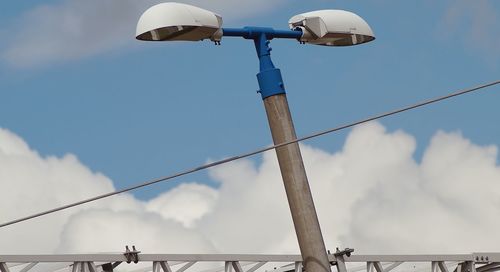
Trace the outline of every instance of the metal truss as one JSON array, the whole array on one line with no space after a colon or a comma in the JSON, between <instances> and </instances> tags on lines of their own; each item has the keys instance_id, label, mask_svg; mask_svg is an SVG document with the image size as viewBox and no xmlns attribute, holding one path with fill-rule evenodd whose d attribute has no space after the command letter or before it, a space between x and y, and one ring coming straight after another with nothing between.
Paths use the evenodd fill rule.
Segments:
<instances>
[{"instance_id":1,"label":"metal truss","mask_svg":"<svg viewBox=\"0 0 500 272\"><path fill-rule=\"evenodd\" d=\"M126 252L121 254L25 255L0 255L0 272L112 272L120 265L126 263L140 264L140 269L133 269L133 267L120 267L120 270L139 272L273 272L304 272L301 255L257 255L235 254L142 254L134 248L131 252L128 248ZM446 272L492 272L500 270L500 253L483 253L444 255L351 255L352 250L347 249L328 255L330 264L336 267L338 272L356 272L360 271L373 272L407 271ZM409 268L408 264L414 263L425 265L425 269L416 270ZM54 265L47 264L60 264L56 269ZM195 268L191 267L197 264Z\"/></svg>"}]
</instances>

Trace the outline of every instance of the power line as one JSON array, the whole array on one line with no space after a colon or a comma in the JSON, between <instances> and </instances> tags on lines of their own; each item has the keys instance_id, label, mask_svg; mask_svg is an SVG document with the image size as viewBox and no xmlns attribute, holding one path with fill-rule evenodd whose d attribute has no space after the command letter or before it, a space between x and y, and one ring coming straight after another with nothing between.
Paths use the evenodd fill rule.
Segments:
<instances>
[{"instance_id":1,"label":"power line","mask_svg":"<svg viewBox=\"0 0 500 272\"><path fill-rule=\"evenodd\" d=\"M203 165L181 172L176 173L172 175L155 179L123 189L97 196L70 204L21 218L1 224L0 223L0 228L18 223L56 212L84 204L137 189L155 184L160 182L169 180L196 172L233 161L252 156L274 149L287 145L303 141L352 127L358 125L407 111L444 100L454 97L462 95L499 84L500 80L498 80L493 82L481 85L468 89L457 91L447 95L435 98L412 105L377 115L351 123L322 131L290 141L264 148L258 149L254 151L235 156Z\"/></svg>"}]
</instances>

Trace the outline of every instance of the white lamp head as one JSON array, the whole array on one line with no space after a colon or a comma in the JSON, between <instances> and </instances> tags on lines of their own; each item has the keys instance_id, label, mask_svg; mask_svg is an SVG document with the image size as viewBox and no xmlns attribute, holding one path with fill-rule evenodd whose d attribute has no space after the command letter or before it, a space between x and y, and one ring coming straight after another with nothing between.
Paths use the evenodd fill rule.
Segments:
<instances>
[{"instance_id":1,"label":"white lamp head","mask_svg":"<svg viewBox=\"0 0 500 272\"><path fill-rule=\"evenodd\" d=\"M153 41L197 41L205 39L220 40L222 21L221 17L213 12L189 5L179 3L170 2L154 5L143 13L138 22L136 32L136 37L138 40Z\"/></svg>"},{"instance_id":2,"label":"white lamp head","mask_svg":"<svg viewBox=\"0 0 500 272\"><path fill-rule=\"evenodd\" d=\"M351 12L340 10L320 10L305 13L294 16L289 20L289 25L291 29L299 28L303 31L303 35L301 41L313 44L331 46L349 46L368 42L375 39L373 32L368 24L359 16Z\"/></svg>"}]
</instances>

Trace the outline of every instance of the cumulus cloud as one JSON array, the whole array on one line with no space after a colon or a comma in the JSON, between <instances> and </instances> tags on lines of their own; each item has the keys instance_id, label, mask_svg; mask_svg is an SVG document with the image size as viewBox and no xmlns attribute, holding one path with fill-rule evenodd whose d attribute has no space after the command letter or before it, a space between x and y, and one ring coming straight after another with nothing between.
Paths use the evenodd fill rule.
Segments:
<instances>
[{"instance_id":1,"label":"cumulus cloud","mask_svg":"<svg viewBox=\"0 0 500 272\"><path fill-rule=\"evenodd\" d=\"M151 214L144 212L140 213L128 211L119 211L117 212L106 209L101 210L92 210L80 213L72 217L65 226L61 236L61 243L56 251L63 253L66 252L95 252L97 248L101 252L115 252L119 250L123 250L123 245L138 245L141 251L145 252L178 253L189 253L196 252L209 253L215 251L208 240L200 233L187 229L180 224L172 220L165 220L157 214ZM117 241L123 242L117 248Z\"/></svg>"},{"instance_id":2,"label":"cumulus cloud","mask_svg":"<svg viewBox=\"0 0 500 272\"><path fill-rule=\"evenodd\" d=\"M180 204L200 192L209 192L202 197L209 198L212 189L206 186L194 184L184 184L170 193L175 193L173 199L162 200L167 194L149 202L142 202L127 194L92 203L49 216L36 219L20 224L6 227L0 230L0 239L3 245L0 250L3 254L26 253L74 252L113 251L121 251L126 244L140 243L150 250L164 252L176 252L188 248L202 252L214 252L212 245L195 231L185 228L181 222L188 224L199 217L199 208L196 203L179 210L175 215L169 215L169 210L173 207L168 205L160 211L156 212L161 203L175 205ZM4 129L0 129L0 186L2 193L0 200L0 220L3 222L115 190L112 181L100 173L94 173L80 162L75 156L70 154L62 157L43 157L33 150L18 136Z\"/></svg>"},{"instance_id":3,"label":"cumulus cloud","mask_svg":"<svg viewBox=\"0 0 500 272\"><path fill-rule=\"evenodd\" d=\"M458 0L456 1L450 1L450 4L445 11L443 18L438 28L438 35L445 37L452 37L460 39L467 47L481 52L489 58L498 59L500 56L500 36L493 34L498 31L498 27L500 24L499 9L490 1L476 1L472 2L464 0Z\"/></svg>"},{"instance_id":4,"label":"cumulus cloud","mask_svg":"<svg viewBox=\"0 0 500 272\"><path fill-rule=\"evenodd\" d=\"M1 56L9 64L20 67L29 67L79 59L90 56L94 56L118 50L128 49L132 46L135 34L135 25L142 12L152 5L165 1L157 0L138 1L134 0L65 0L50 4L42 4L27 12L16 22L6 27L10 36L8 44L2 49ZM227 19L234 17L242 18L266 11L275 7L285 0L261 1L232 1L226 0L208 1L190 0L185 2L215 11L221 14Z\"/></svg>"},{"instance_id":5,"label":"cumulus cloud","mask_svg":"<svg viewBox=\"0 0 500 272\"><path fill-rule=\"evenodd\" d=\"M354 247L357 253L455 253L479 251L499 251L498 234L500 203L500 168L497 164L497 146L477 146L457 132L437 132L425 149L422 161L416 161L413 156L416 146L415 138L402 131L389 132L378 122L354 128L348 136L342 149L333 153L302 144L302 150L327 248ZM298 253L298 248L274 152L264 153L261 164L243 160L220 166L209 171L212 179L220 184L216 188L194 183L182 184L148 201L139 201L129 194L28 222L0 229L0 240L9 247L2 247L2 253L22 252L28 243L31 250L50 252L88 252L121 251L124 245L134 244L144 252L193 253L223 252L228 253ZM19 137L6 130L0 130L0 185L10 191L0 199L0 217L2 221L114 189L111 181L102 175L91 171L70 154L61 158L39 156Z\"/></svg>"},{"instance_id":6,"label":"cumulus cloud","mask_svg":"<svg viewBox=\"0 0 500 272\"><path fill-rule=\"evenodd\" d=\"M218 191L207 186L193 183L191 184L182 184L162 194L156 198L148 202L146 206L147 211L158 213L165 219L171 219L182 224L185 228L190 228L206 214L212 211L218 196ZM190 207L182 212L178 212L181 207Z\"/></svg>"},{"instance_id":7,"label":"cumulus cloud","mask_svg":"<svg viewBox=\"0 0 500 272\"><path fill-rule=\"evenodd\" d=\"M355 244L365 244L366 249L372 251L377 249L377 244L383 244L382 250L396 252L407 244L412 246L412 251L422 252L481 251L499 251L498 245L493 242L497 239L495 232L500 222L497 217L492 215L498 214L500 206L500 168L496 165L497 148L493 146L481 147L473 144L455 132L450 134L439 132L433 139L420 164L411 166L399 176L385 180L383 186L370 190L373 197L360 200L352 209L353 219L349 236ZM362 227L366 223L370 227Z\"/></svg>"}]
</instances>

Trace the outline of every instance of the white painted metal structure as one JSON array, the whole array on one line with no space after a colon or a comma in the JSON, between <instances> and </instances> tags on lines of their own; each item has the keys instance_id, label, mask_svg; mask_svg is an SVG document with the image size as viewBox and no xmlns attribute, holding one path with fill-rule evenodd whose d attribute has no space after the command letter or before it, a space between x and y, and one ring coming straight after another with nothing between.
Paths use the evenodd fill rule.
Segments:
<instances>
[{"instance_id":1,"label":"white painted metal structure","mask_svg":"<svg viewBox=\"0 0 500 272\"><path fill-rule=\"evenodd\" d=\"M155 5L150 8L143 13L138 22L136 30L136 36L138 40L153 41L197 41L210 38L213 39L217 36L221 35L220 29L222 26L222 17L210 11L189 5L180 3L169 2ZM219 33L219 35L214 34Z\"/></svg>"},{"instance_id":2,"label":"white painted metal structure","mask_svg":"<svg viewBox=\"0 0 500 272\"><path fill-rule=\"evenodd\" d=\"M0 255L0 272L21 272L36 271L53 272L57 271L82 272L111 272L119 265L123 263L139 263L150 266L141 269L142 272L260 272L268 271L277 272L302 272L302 257L298 255L255 255L233 254L141 254L134 248L133 252L128 250L123 254L91 254L57 255ZM332 266L336 266L338 272L355 272L364 270L368 272L387 272L401 268L400 271L416 271L401 265L416 263L428 265L424 271L433 272L491 272L500 270L500 253L482 253L443 255L350 255L349 250L327 255ZM207 269L206 265L201 270L191 267L198 263L210 263L213 268ZM52 264L59 263L63 266L42 266L42 264ZM271 268L264 264L272 264L276 268Z\"/></svg>"},{"instance_id":3,"label":"white painted metal structure","mask_svg":"<svg viewBox=\"0 0 500 272\"><path fill-rule=\"evenodd\" d=\"M375 36L372 30L366 21L355 13L343 10L319 10L296 15L289 19L289 26L291 29L300 28L303 34L301 41L307 43L319 45L334 46L348 46L365 43L374 40Z\"/></svg>"}]
</instances>

